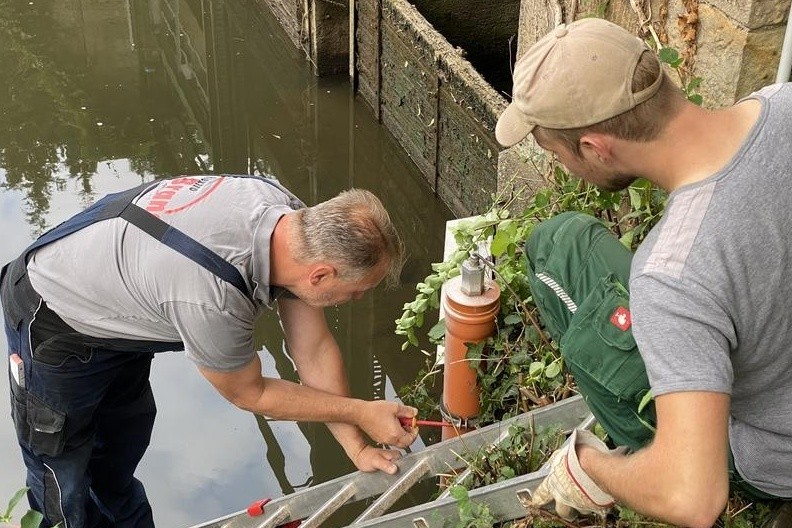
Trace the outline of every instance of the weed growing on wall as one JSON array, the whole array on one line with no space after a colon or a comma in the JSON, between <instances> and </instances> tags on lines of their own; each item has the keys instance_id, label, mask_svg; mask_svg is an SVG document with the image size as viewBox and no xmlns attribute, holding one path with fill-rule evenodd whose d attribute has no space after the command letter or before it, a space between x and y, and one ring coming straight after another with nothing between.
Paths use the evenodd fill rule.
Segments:
<instances>
[{"instance_id":1,"label":"weed growing on wall","mask_svg":"<svg viewBox=\"0 0 792 528\"><path fill-rule=\"evenodd\" d=\"M660 60L677 72L682 91L690 101L697 105L701 105L703 101L703 96L697 92L703 80L699 77L691 76L683 70L684 60L675 48L667 47L663 47L657 52Z\"/></svg>"}]
</instances>

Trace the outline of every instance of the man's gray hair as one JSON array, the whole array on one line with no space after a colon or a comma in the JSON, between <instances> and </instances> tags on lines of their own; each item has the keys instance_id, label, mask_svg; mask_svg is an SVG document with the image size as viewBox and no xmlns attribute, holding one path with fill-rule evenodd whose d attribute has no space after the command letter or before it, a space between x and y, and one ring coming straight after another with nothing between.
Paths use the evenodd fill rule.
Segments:
<instances>
[{"instance_id":1,"label":"man's gray hair","mask_svg":"<svg viewBox=\"0 0 792 528\"><path fill-rule=\"evenodd\" d=\"M404 246L386 210L378 198L370 191L359 189L350 189L327 201L297 211L298 240L297 257L303 262L330 262L339 267L340 276L345 280L359 280L384 260L388 262L386 280L389 285L397 284L404 260Z\"/></svg>"}]
</instances>

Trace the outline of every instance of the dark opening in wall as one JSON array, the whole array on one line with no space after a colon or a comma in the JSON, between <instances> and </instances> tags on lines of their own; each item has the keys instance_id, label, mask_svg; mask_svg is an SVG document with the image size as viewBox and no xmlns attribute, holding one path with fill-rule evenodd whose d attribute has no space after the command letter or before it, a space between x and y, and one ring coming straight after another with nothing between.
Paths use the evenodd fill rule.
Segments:
<instances>
[{"instance_id":1,"label":"dark opening in wall","mask_svg":"<svg viewBox=\"0 0 792 528\"><path fill-rule=\"evenodd\" d=\"M520 0L410 0L426 20L454 46L464 50L464 56L474 67L495 89L509 100L512 88L511 69L517 49L517 35L519 23Z\"/></svg>"}]
</instances>

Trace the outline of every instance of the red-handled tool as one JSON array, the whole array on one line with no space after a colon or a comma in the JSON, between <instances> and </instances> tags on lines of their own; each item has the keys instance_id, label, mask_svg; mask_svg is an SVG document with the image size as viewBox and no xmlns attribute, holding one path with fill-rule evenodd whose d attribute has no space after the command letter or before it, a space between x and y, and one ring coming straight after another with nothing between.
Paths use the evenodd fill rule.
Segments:
<instances>
[{"instance_id":1,"label":"red-handled tool","mask_svg":"<svg viewBox=\"0 0 792 528\"><path fill-rule=\"evenodd\" d=\"M263 515L265 512L264 506L270 502L271 502L271 498L265 498L254 502L248 506L247 511L248 515L252 517ZM302 521L300 520L295 520L278 526L278 528L296 528L300 526Z\"/></svg>"},{"instance_id":2,"label":"red-handled tool","mask_svg":"<svg viewBox=\"0 0 792 528\"><path fill-rule=\"evenodd\" d=\"M270 498L267 498L256 501L248 506L247 511L248 515L252 517L259 516L264 514L264 506L272 500Z\"/></svg>"},{"instance_id":3,"label":"red-handled tool","mask_svg":"<svg viewBox=\"0 0 792 528\"><path fill-rule=\"evenodd\" d=\"M414 428L418 426L445 427L455 427L454 424L448 422L425 420L418 420L417 417L409 418L404 417L400 417L399 420L402 426Z\"/></svg>"}]
</instances>

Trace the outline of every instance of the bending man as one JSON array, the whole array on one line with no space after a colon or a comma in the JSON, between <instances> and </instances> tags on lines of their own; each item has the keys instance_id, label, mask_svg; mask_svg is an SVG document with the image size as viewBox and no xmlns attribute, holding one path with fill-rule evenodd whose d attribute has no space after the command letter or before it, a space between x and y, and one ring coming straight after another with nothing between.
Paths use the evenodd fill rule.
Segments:
<instances>
[{"instance_id":1,"label":"bending man","mask_svg":"<svg viewBox=\"0 0 792 528\"><path fill-rule=\"evenodd\" d=\"M397 452L375 448L368 440L404 448L413 442L416 433L403 430L397 418L414 416L416 410L394 402L350 399L339 348L326 324L322 308L356 299L386 278L397 279L403 259L402 243L379 200L366 190L352 190L310 208L272 180L257 177L198 176L159 181L107 197L43 235L2 271L2 298L12 371L13 415L26 466L31 506L45 514L45 524L74 528L101 526L153 527L151 510L142 485L132 475L148 445L156 411L148 379L151 360L155 352L183 349L202 374L227 399L239 408L273 418L325 422L359 470L395 473ZM254 323L265 307L277 309L302 385L263 377L252 339Z\"/></svg>"}]
</instances>

